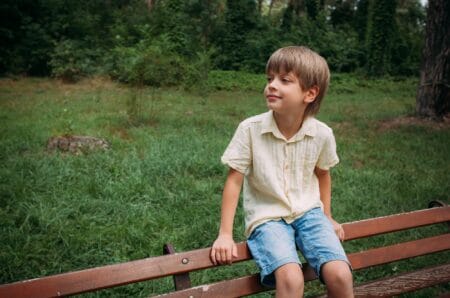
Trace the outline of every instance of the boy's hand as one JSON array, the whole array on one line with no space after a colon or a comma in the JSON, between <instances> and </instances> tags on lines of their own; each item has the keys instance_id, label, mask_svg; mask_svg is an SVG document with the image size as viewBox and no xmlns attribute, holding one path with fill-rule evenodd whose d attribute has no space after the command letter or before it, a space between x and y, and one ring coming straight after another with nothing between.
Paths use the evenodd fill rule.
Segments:
<instances>
[{"instance_id":1,"label":"boy's hand","mask_svg":"<svg viewBox=\"0 0 450 298\"><path fill-rule=\"evenodd\" d=\"M213 244L210 256L212 261L214 265L221 264L219 265L226 264L231 264L233 259L237 257L237 248L235 243L232 237L230 236L219 235L219 236Z\"/></svg>"},{"instance_id":2,"label":"boy's hand","mask_svg":"<svg viewBox=\"0 0 450 298\"><path fill-rule=\"evenodd\" d=\"M333 226L334 230L336 233L336 234L340 240L340 241L344 241L345 237L345 233L343 228L342 225L335 221L334 219L330 218L329 218Z\"/></svg>"}]
</instances>

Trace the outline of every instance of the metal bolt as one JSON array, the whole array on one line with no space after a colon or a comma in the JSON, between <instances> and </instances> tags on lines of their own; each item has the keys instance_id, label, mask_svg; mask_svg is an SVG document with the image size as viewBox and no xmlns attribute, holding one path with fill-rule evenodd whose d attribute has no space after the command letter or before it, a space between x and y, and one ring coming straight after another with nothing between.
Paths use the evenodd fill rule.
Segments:
<instances>
[{"instance_id":1,"label":"metal bolt","mask_svg":"<svg viewBox=\"0 0 450 298\"><path fill-rule=\"evenodd\" d=\"M182 264L188 264L189 263L189 259L187 258L183 258L182 260Z\"/></svg>"}]
</instances>

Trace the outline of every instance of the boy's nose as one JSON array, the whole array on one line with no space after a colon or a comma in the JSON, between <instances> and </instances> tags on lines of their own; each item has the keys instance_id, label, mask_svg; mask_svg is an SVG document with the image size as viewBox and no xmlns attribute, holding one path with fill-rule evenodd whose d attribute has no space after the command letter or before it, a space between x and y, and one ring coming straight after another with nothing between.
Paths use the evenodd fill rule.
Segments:
<instances>
[{"instance_id":1,"label":"boy's nose","mask_svg":"<svg viewBox=\"0 0 450 298\"><path fill-rule=\"evenodd\" d=\"M276 79L274 79L269 82L268 83L268 87L271 89L276 89L278 85L277 81L279 80Z\"/></svg>"}]
</instances>

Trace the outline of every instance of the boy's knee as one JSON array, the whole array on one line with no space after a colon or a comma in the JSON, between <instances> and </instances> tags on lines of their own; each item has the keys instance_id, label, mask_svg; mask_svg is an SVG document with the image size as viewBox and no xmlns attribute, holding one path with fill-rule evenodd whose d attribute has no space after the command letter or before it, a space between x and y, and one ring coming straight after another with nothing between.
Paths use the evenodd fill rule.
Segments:
<instances>
[{"instance_id":1,"label":"boy's knee","mask_svg":"<svg viewBox=\"0 0 450 298\"><path fill-rule=\"evenodd\" d=\"M303 274L301 268L298 264L291 263L293 264L287 264L277 269L275 273L276 285L277 289L282 289L285 291L292 293L303 293L304 287L304 281Z\"/></svg>"},{"instance_id":2,"label":"boy's knee","mask_svg":"<svg viewBox=\"0 0 450 298\"><path fill-rule=\"evenodd\" d=\"M353 280L352 274L348 264L342 261L334 261L336 262L331 262L324 265L322 269L322 275L325 282L327 286L331 285L335 285L340 287L345 286L352 286Z\"/></svg>"}]
</instances>

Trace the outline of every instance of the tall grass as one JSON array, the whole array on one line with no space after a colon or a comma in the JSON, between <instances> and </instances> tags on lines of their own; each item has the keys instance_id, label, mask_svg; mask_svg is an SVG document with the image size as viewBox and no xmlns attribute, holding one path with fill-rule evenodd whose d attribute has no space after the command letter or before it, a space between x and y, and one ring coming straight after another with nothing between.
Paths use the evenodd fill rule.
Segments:
<instances>
[{"instance_id":1,"label":"tall grass","mask_svg":"<svg viewBox=\"0 0 450 298\"><path fill-rule=\"evenodd\" d=\"M210 246L218 232L221 192L226 172L219 160L238 123L245 118L266 110L262 94L265 76L256 76L218 73L209 79L210 92L190 93L174 89L154 90L150 88L140 91L138 111L133 109L128 87L95 78L71 86L45 79L0 80L0 265L0 284L19 280L160 255L164 243L171 242L179 252ZM425 208L429 200L440 199L448 202L450 170L450 129L417 122L390 126L390 120L412 114L417 81L413 79L368 81L352 76L338 75L333 77L329 93L318 117L334 128L341 162L333 172L333 212L336 219L343 222ZM111 149L76 155L46 152L46 141L52 136L66 133L102 137L110 141ZM357 282L448 260L448 252L419 258L354 273ZM167 291L174 286L169 278L84 295L98 297L146 296ZM445 226L417 230L344 243L347 253L370 247L442 232ZM257 272L253 261L191 274L195 284ZM243 216L239 205L235 226L235 241L243 240ZM448 285L412 294L425 297L449 290ZM324 289L317 283L307 285L307 293L314 294ZM226 88L218 87L222 79ZM266 293L255 296L270 296Z\"/></svg>"}]
</instances>

